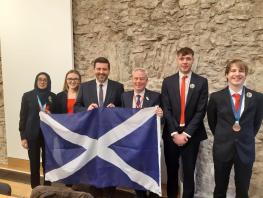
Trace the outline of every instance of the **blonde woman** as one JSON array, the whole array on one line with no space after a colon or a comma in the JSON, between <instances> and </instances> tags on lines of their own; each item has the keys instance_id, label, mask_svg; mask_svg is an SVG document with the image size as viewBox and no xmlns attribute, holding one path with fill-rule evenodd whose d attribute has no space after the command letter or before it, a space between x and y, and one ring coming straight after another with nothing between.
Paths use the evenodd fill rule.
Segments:
<instances>
[{"instance_id":1,"label":"blonde woman","mask_svg":"<svg viewBox=\"0 0 263 198\"><path fill-rule=\"evenodd\" d=\"M81 77L78 71L74 70L69 70L71 71L68 71L65 77L63 91L57 94L56 107L56 112L59 113L73 113L74 111L74 107L76 100L79 88L80 83L81 81Z\"/></svg>"}]
</instances>

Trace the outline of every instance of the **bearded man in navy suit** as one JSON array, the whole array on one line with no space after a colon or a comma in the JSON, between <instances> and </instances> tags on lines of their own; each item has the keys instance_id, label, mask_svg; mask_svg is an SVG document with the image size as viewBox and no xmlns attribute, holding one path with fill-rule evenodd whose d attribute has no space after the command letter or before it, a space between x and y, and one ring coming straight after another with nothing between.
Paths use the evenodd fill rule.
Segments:
<instances>
[{"instance_id":1,"label":"bearded man in navy suit","mask_svg":"<svg viewBox=\"0 0 263 198\"><path fill-rule=\"evenodd\" d=\"M146 71L142 68L136 68L132 73L132 77L133 89L132 91L128 91L123 93L121 98L122 100L122 107L131 108L140 108L159 106L160 104L160 94L156 92L146 89L146 86L148 82L148 77ZM142 190L136 190L136 198L144 198L148 197L147 193L146 191ZM156 112L157 116L161 117L163 116L163 112L161 108L157 107ZM159 196L155 194L151 192L150 192L149 197L157 197Z\"/></svg>"},{"instance_id":2,"label":"bearded man in navy suit","mask_svg":"<svg viewBox=\"0 0 263 198\"><path fill-rule=\"evenodd\" d=\"M74 109L75 112L78 112L87 110L91 110L95 108L102 107L110 107L121 106L121 95L124 90L123 84L119 83L119 82L108 79L110 72L110 64L109 60L103 57L95 58L94 65L94 72L96 79L91 80L87 82L81 84Z\"/></svg>"},{"instance_id":3,"label":"bearded man in navy suit","mask_svg":"<svg viewBox=\"0 0 263 198\"><path fill-rule=\"evenodd\" d=\"M215 176L215 181L214 198L225 198L226 196L229 181L229 177L233 164L234 166L236 191L236 198L248 198L248 193L253 164L255 157L255 137L258 132L262 122L263 114L263 95L244 86L245 79L248 73L248 67L243 61L236 59L229 62L225 70L228 86L222 90L211 94L207 113L209 126L214 136L213 153Z\"/></svg>"},{"instance_id":4,"label":"bearded man in navy suit","mask_svg":"<svg viewBox=\"0 0 263 198\"><path fill-rule=\"evenodd\" d=\"M207 139L207 136L203 121L206 111L208 96L208 84L207 79L198 75L191 71L191 68L194 61L194 51L187 47L177 50L177 58L176 58L179 69L177 73L164 79L162 86L162 106L164 113L165 122L163 134L164 146L164 152L167 169L167 192L168 198L176 198L178 194L178 180L179 158L181 157L182 161L183 179L183 198L192 198L194 195L194 186L195 188L194 175L195 167L200 141Z\"/></svg>"},{"instance_id":5,"label":"bearded man in navy suit","mask_svg":"<svg viewBox=\"0 0 263 198\"><path fill-rule=\"evenodd\" d=\"M116 107L121 106L121 95L124 90L123 84L119 83L119 82L108 79L110 72L110 64L109 60L103 57L97 57L94 62L94 72L96 79L83 83L80 86L79 91L74 108L74 112L78 112L82 111L91 110L95 108ZM105 198L110 198L114 197L115 187L110 187L99 190Z\"/></svg>"}]
</instances>

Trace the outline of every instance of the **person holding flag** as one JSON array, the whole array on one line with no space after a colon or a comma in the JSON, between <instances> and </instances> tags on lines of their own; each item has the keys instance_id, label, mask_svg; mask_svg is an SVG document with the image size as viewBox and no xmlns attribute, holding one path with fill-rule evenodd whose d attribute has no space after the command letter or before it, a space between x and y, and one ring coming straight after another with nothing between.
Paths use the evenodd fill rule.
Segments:
<instances>
[{"instance_id":1,"label":"person holding flag","mask_svg":"<svg viewBox=\"0 0 263 198\"><path fill-rule=\"evenodd\" d=\"M133 70L132 75L132 79L133 89L132 91L128 91L123 93L121 98L122 100L122 107L129 108L137 108L141 109L142 108L158 106L160 105L160 94L156 92L146 89L146 86L148 82L148 77L146 72L145 69L141 68L137 68ZM147 196L147 191L143 190L135 190L137 198L146 198ZM156 109L156 113L159 117L163 117L163 112L161 108L159 107ZM149 196L150 197L159 197L159 196L151 192L150 191Z\"/></svg>"},{"instance_id":2,"label":"person holding flag","mask_svg":"<svg viewBox=\"0 0 263 198\"><path fill-rule=\"evenodd\" d=\"M55 112L55 101L56 95L51 92L51 82L50 77L46 72L41 72L36 75L34 86L34 89L30 91L23 94L21 105L20 113L19 128L21 139L21 143L22 147L28 150L28 154L30 163L30 169L31 187L32 189L40 184L40 153L42 153L42 161L43 171L45 174L45 150L44 141L42 133L40 126L40 122L39 113L41 111L48 113ZM44 185L50 185L50 182L44 180Z\"/></svg>"},{"instance_id":3,"label":"person holding flag","mask_svg":"<svg viewBox=\"0 0 263 198\"><path fill-rule=\"evenodd\" d=\"M213 153L215 176L215 182L214 197L217 198L226 197L230 174L232 166L234 165L236 192L236 197L248 198L248 193L253 164L255 157L255 137L258 132L262 122L263 114L263 95L244 86L245 81L248 73L248 66L242 60L234 59L227 64L225 71L225 75L227 79L228 86L222 90L212 93L209 101L207 113L208 121L209 126L214 136Z\"/></svg>"}]
</instances>

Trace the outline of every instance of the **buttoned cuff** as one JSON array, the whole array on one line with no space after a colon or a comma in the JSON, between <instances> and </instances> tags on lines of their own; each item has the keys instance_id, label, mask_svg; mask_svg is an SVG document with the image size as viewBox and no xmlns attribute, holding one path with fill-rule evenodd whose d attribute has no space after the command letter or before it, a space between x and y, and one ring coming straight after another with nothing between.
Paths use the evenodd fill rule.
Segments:
<instances>
[{"instance_id":1,"label":"buttoned cuff","mask_svg":"<svg viewBox=\"0 0 263 198\"><path fill-rule=\"evenodd\" d=\"M184 134L189 138L191 138L191 136L185 132L182 133Z\"/></svg>"},{"instance_id":2,"label":"buttoned cuff","mask_svg":"<svg viewBox=\"0 0 263 198\"><path fill-rule=\"evenodd\" d=\"M171 135L172 138L173 136L178 134L178 132L172 132Z\"/></svg>"}]
</instances>

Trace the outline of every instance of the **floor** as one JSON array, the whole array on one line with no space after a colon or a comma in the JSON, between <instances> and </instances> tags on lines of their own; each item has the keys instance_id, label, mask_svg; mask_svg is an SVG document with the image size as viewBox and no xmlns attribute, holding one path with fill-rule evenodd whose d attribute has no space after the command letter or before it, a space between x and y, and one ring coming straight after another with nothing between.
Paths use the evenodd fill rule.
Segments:
<instances>
[{"instance_id":1,"label":"floor","mask_svg":"<svg viewBox=\"0 0 263 198\"><path fill-rule=\"evenodd\" d=\"M12 190L12 195L13 197L24 198L29 198L31 193L30 181L29 174L29 164L28 160L17 159L13 158L8 158L8 163L6 164L0 164L0 182L8 183L11 186ZM115 194L115 198L133 198L134 196L133 191L124 189L118 189ZM54 186L63 186L65 185L61 184L55 183ZM165 186L163 186L163 191L165 195ZM87 191L87 189L83 191ZM1 198L1 194L0 197Z\"/></svg>"}]
</instances>

